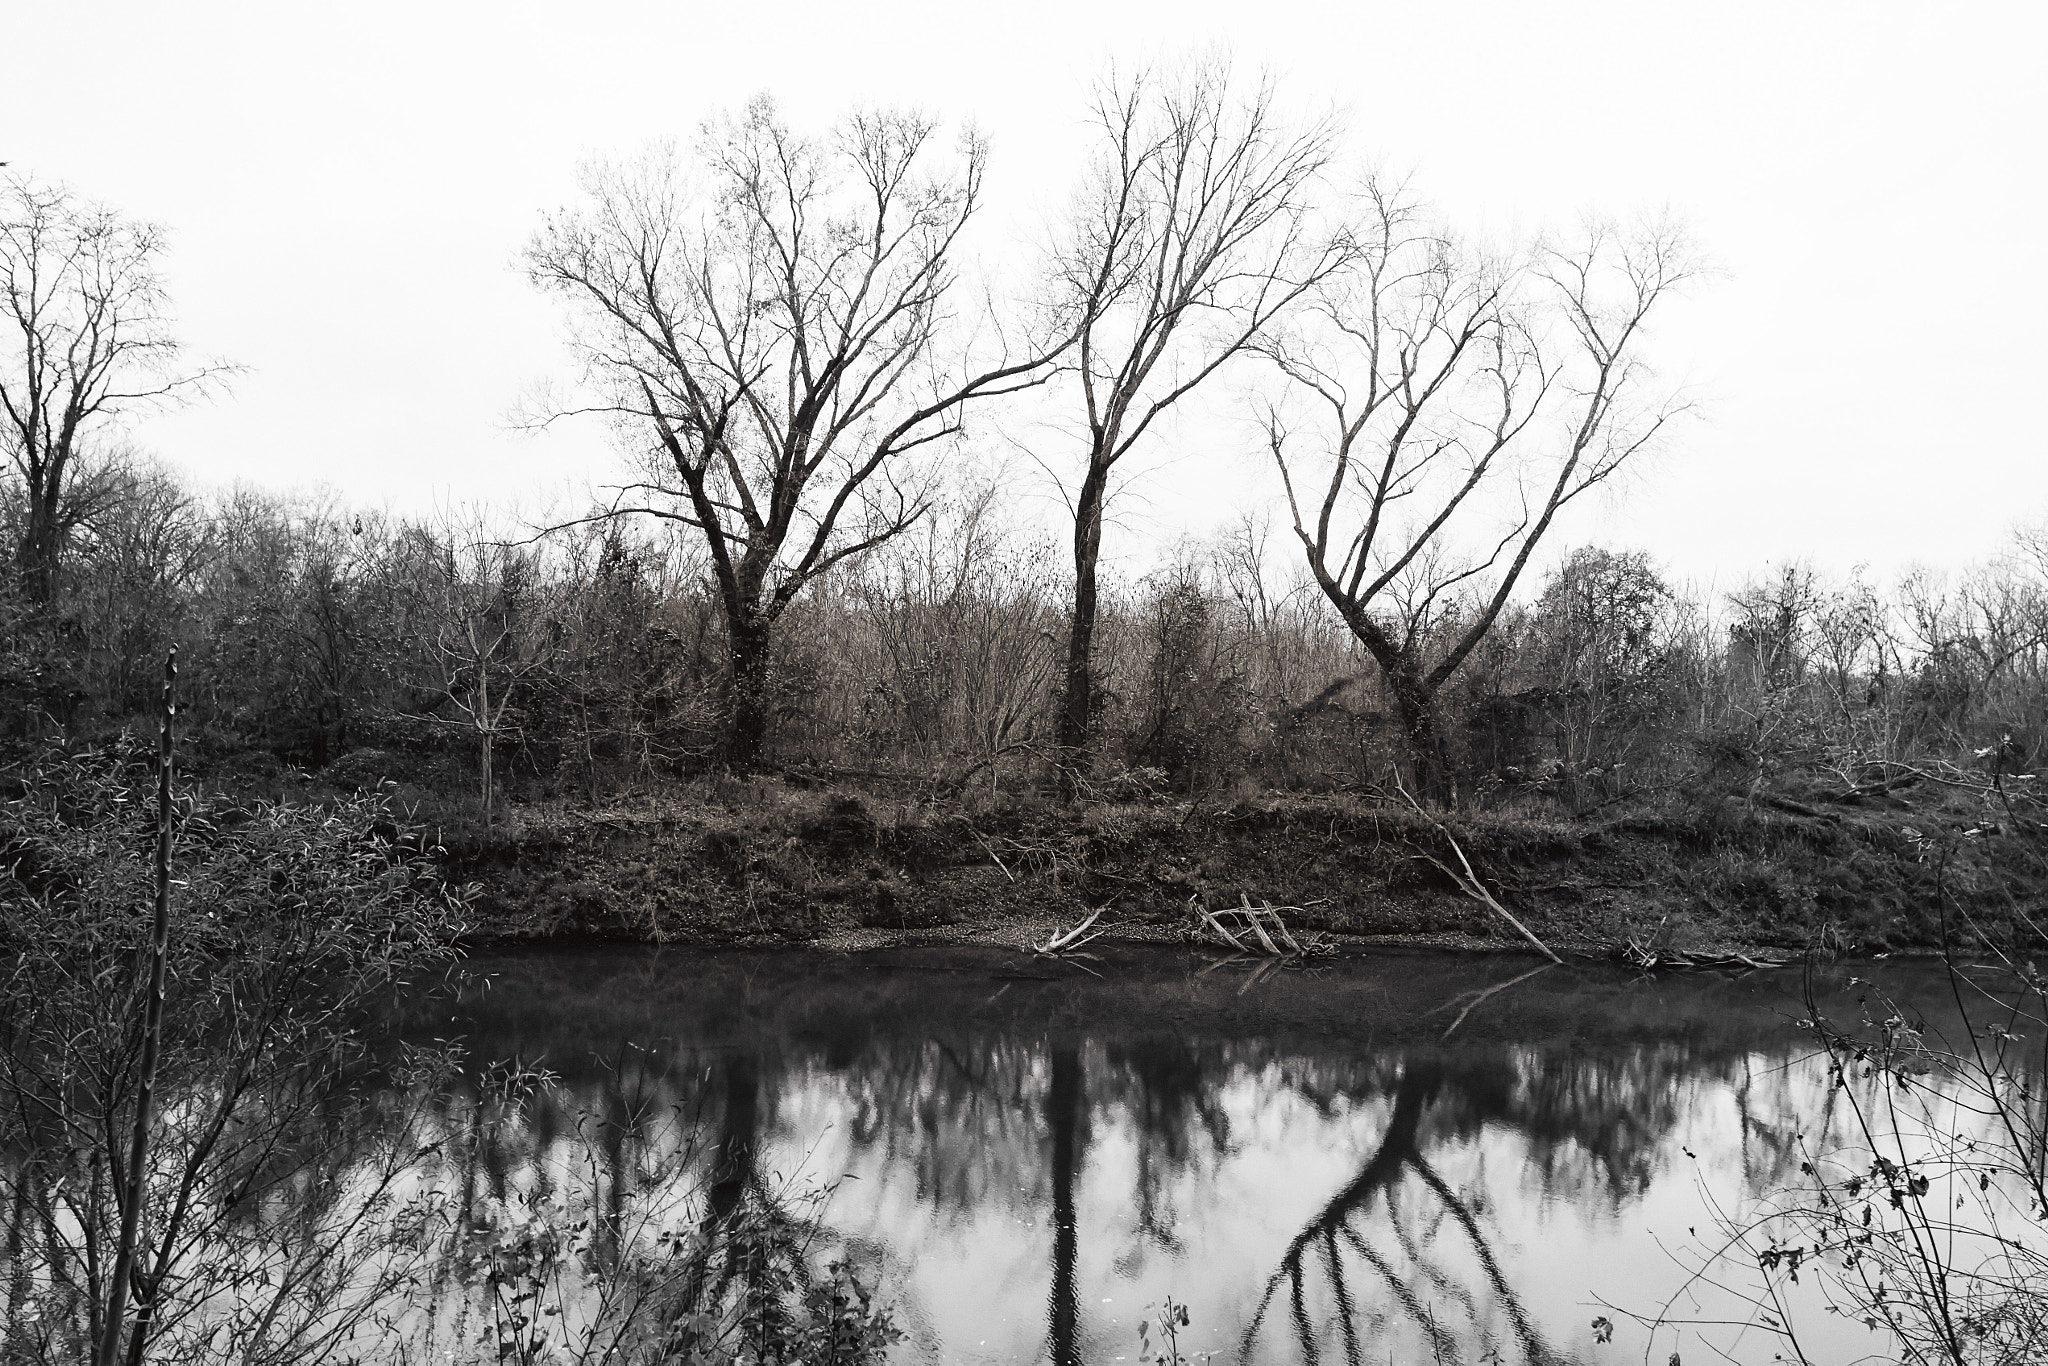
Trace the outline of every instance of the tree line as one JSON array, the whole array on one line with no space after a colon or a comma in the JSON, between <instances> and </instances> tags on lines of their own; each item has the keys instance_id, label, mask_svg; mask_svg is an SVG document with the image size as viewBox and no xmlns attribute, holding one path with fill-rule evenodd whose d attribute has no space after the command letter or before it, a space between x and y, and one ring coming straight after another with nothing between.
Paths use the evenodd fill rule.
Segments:
<instances>
[{"instance_id":1,"label":"tree line","mask_svg":"<svg viewBox=\"0 0 2048 1366\"><path fill-rule=\"evenodd\" d=\"M486 809L506 777L587 788L700 763L839 762L954 787L1026 773L1076 795L1106 784L1200 787L1240 776L1334 783L1393 773L1437 803L1510 781L1648 772L1677 751L1754 769L1810 715L1881 745L1978 742L2038 674L2039 573L2012 556L1954 591L1913 580L1887 599L1795 569L1714 603L1678 593L1643 556L1585 549L1528 583L1561 512L1667 439L1689 406L1649 365L1651 325L1698 269L1680 230L1658 222L1482 248L1398 184L1359 168L1333 120L1289 114L1275 89L1210 62L1109 77L1094 92L1085 171L1016 282L975 268L989 149L921 114L864 110L816 133L791 128L766 98L706 126L691 149L587 166L580 202L542 221L523 265L569 323L580 383L534 420L605 422L635 472L584 518L518 531L412 523L246 491L201 498L118 444L127 417L205 392L231 372L186 360L167 316L160 230L23 177L0 194L0 438L12 470L3 501L15 555L4 688L52 725L133 711L163 641L181 637L220 739L318 766L357 750L470 753ZM1235 413L1285 490L1282 519L1195 541L1140 583L1105 573L1101 543L1119 481L1195 395ZM1049 474L1065 501L1051 544L1008 515L991 451Z\"/></svg>"},{"instance_id":2,"label":"tree line","mask_svg":"<svg viewBox=\"0 0 2048 1366\"><path fill-rule=\"evenodd\" d=\"M286 499L246 489L197 495L158 467L122 470L119 496L74 535L39 622L14 593L0 678L13 733L104 733L148 712L163 650L179 646L198 762L255 777L292 765L474 794L486 807L506 791L600 801L728 761L730 650L722 601L700 540L659 519L589 521L534 540L477 523L408 521L315 498ZM884 779L936 794L1001 793L1063 779L1096 795L1200 797L1246 785L1323 790L1405 781L1413 751L1398 687L1329 603L1312 571L1277 554L1280 530L1252 519L1179 545L1153 573L1105 582L1093 649L1095 763L1081 772L1058 739L1072 588L1046 531L1012 521L1001 485L981 482L938 494L913 528L820 579L788 608L759 675L765 762ZM2009 772L2033 763L2048 727L2048 541L2019 535L1976 568L1949 578L1916 571L1887 586L1786 564L1716 596L1671 582L1646 553L1581 546L1542 571L1521 598L1444 594L1415 618L1406 648L1425 661L1465 656L1440 693L1434 741L1446 800L1546 792L1578 811L1701 778L1756 792L1790 770L1833 771L1851 789L1883 766L2000 753ZM26 519L16 500L3 507L10 534Z\"/></svg>"}]
</instances>

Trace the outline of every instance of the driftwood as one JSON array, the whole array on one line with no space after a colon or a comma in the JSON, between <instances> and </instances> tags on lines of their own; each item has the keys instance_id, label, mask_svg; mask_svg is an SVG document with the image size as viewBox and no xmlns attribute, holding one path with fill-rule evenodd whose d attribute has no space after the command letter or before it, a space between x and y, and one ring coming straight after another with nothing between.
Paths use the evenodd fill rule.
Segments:
<instances>
[{"instance_id":1,"label":"driftwood","mask_svg":"<svg viewBox=\"0 0 2048 1366\"><path fill-rule=\"evenodd\" d=\"M1783 967L1792 962L1789 958L1771 955L1754 956L1737 952L1717 954L1692 952L1651 945L1647 946L1632 940L1615 951L1615 957L1626 964L1645 971L1676 970L1750 970Z\"/></svg>"},{"instance_id":2,"label":"driftwood","mask_svg":"<svg viewBox=\"0 0 2048 1366\"><path fill-rule=\"evenodd\" d=\"M1033 953L1044 956L1056 956L1076 950L1100 936L1102 931L1091 934L1086 933L1108 906L1094 909L1083 921L1070 930L1054 932L1043 944L1032 944Z\"/></svg>"},{"instance_id":3,"label":"driftwood","mask_svg":"<svg viewBox=\"0 0 2048 1366\"><path fill-rule=\"evenodd\" d=\"M1281 915L1281 909L1300 911L1299 907L1277 908L1265 900L1255 907L1246 894L1240 893L1240 906L1213 912L1202 905L1198 896L1190 896L1188 904L1198 921L1226 945L1237 952L1274 958L1298 956L1307 952L1287 927Z\"/></svg>"},{"instance_id":4,"label":"driftwood","mask_svg":"<svg viewBox=\"0 0 2048 1366\"><path fill-rule=\"evenodd\" d=\"M1446 826L1432 817L1396 779L1396 788L1415 810L1444 837L1459 861L1462 871L1454 870L1425 850L1423 856L1445 873L1468 895L1490 908L1554 963L1561 964L1563 960L1537 937L1485 889L1459 845Z\"/></svg>"},{"instance_id":5,"label":"driftwood","mask_svg":"<svg viewBox=\"0 0 2048 1366\"><path fill-rule=\"evenodd\" d=\"M1773 955L1753 956L1737 952L1722 954L1695 953L1675 948L1672 943L1673 932L1667 920L1660 922L1658 929L1647 942L1632 937L1614 951L1615 958L1642 971L1673 970L1750 970L1785 966L1790 961L1787 957Z\"/></svg>"}]
</instances>

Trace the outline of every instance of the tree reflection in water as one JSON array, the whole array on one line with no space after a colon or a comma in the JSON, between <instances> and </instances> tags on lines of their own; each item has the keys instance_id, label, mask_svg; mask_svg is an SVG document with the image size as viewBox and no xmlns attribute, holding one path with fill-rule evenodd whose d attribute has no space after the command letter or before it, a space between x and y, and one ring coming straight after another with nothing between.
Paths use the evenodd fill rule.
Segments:
<instances>
[{"instance_id":1,"label":"tree reflection in water","mask_svg":"<svg viewBox=\"0 0 2048 1366\"><path fill-rule=\"evenodd\" d=\"M1183 969L1125 965L1121 980L1015 979L1014 959L971 960L946 972L795 957L778 985L775 962L701 956L621 993L602 975L566 1001L559 985L491 993L490 1002L554 998L546 1019L470 1012L476 1045L534 1051L556 1019L574 1019L578 1046L645 1047L636 1071L551 1056L564 1070L561 1114L534 1111L527 1138L536 1148L594 1115L611 1218L666 1184L699 1194L691 1296L741 1295L778 1272L740 1251L721 1229L775 1227L790 1172L817 1183L856 1173L827 1206L812 1254L855 1255L911 1323L918 1357L1079 1362L1131 1351L1135 1304L1169 1293L1192 1304L1209 1343L1245 1360L1385 1359L1574 1361L1589 1347L1587 1302L1634 1285L1576 1279L1570 1256L1606 1257L1607 1274L1654 1279L1660 1261L1638 1218L1663 1181L1697 1209L1685 1144L1738 1196L1796 1172L1799 1135L1826 1106L1824 1080L1793 1063L1803 1047L1767 982L1644 985L1610 974L1556 970L1483 1000L1446 1041L1442 1006L1519 972L1468 960L1349 966L1318 977L1273 974L1253 995ZM633 1123L633 1113L683 1115L682 1125Z\"/></svg>"},{"instance_id":2,"label":"tree reflection in water","mask_svg":"<svg viewBox=\"0 0 2048 1366\"><path fill-rule=\"evenodd\" d=\"M1054 1366L1080 1366L1077 1336L1079 1321L1076 1280L1079 1239L1074 1190L1084 1148L1085 1097L1079 1050L1070 1042L1052 1047L1047 1112L1051 1136L1053 1244L1048 1337Z\"/></svg>"},{"instance_id":3,"label":"tree reflection in water","mask_svg":"<svg viewBox=\"0 0 2048 1366\"><path fill-rule=\"evenodd\" d=\"M1137 1238L1175 1256L1185 1250L1175 1229L1177 1215L1170 1193L1176 1178L1203 1160L1204 1151L1213 1162L1230 1151L1229 1114L1219 1102L1217 1081L1231 1072L1228 1054L1214 1047L1199 1048L1184 1038L1149 1037L1106 1044L1105 1102L1127 1113L1137 1138L1134 1200Z\"/></svg>"},{"instance_id":4,"label":"tree reflection in water","mask_svg":"<svg viewBox=\"0 0 2048 1366\"><path fill-rule=\"evenodd\" d=\"M1433 1306L1439 1295L1460 1305L1486 1352L1498 1349L1488 1335L1489 1321L1471 1287L1459 1283L1459 1272L1431 1259L1420 1244L1434 1241L1435 1230L1418 1231L1421 1209L1403 1210L1396 1194L1405 1177L1415 1175L1469 1240L1469 1251L1491 1295L1504 1312L1529 1363L1545 1363L1553 1359L1503 1272L1476 1217L1423 1156L1421 1139L1423 1114L1448 1081L1442 1065L1426 1062L1404 1068L1380 1145L1359 1172L1290 1243L1244 1332L1241 1358L1250 1360L1277 1293L1286 1288L1290 1319L1304 1360L1317 1361L1325 1327L1310 1317L1305 1287L1317 1268L1326 1273L1347 1363L1364 1362L1360 1320L1369 1312L1346 1276L1347 1253L1363 1263L1426 1338L1436 1360L1463 1360L1457 1326L1440 1322ZM1405 1276L1381 1247L1372 1220L1376 1200L1397 1255L1410 1266Z\"/></svg>"},{"instance_id":5,"label":"tree reflection in water","mask_svg":"<svg viewBox=\"0 0 2048 1366\"><path fill-rule=\"evenodd\" d=\"M906 1163L914 1176L916 1198L941 1214L962 1214L994 1206L1037 1206L1045 1200L1046 1163L1036 1150L1042 1139L1043 1056L1034 1043L997 1033L963 1041L953 1037L874 1039L860 1051L841 1057L833 1068L854 1108L847 1129L856 1148L875 1155L892 1168Z\"/></svg>"}]
</instances>

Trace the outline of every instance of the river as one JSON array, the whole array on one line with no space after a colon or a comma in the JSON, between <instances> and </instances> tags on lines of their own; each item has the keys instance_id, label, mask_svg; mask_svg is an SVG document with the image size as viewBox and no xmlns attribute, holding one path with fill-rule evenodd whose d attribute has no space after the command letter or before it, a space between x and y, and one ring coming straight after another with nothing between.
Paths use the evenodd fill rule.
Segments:
<instances>
[{"instance_id":1,"label":"river","mask_svg":"<svg viewBox=\"0 0 2048 1366\"><path fill-rule=\"evenodd\" d=\"M1897 962L1644 978L1602 965L1549 966L1531 958L1404 952L1281 964L1127 947L1071 962L963 947L840 955L590 948L472 957L451 990L409 998L393 1021L409 1039L462 1039L472 1078L514 1060L549 1072L464 1173L472 1199L532 1201L580 1184L589 1199L655 1224L747 1215L811 1220L810 1264L842 1260L893 1309L903 1362L1137 1362L1140 1323L1170 1296L1190 1310L1178 1347L1243 1362L1541 1362L1774 1360L1788 1312L1812 1361L1850 1361L1887 1348L1886 1339L1823 1305L1813 1279L1764 1285L1751 1254L1708 1261L1733 1223L1800 1190L1803 1161L1847 1134L1843 1101L1801 1020L1812 1003L1845 1024L1873 1008L1875 988L1934 1029L1955 1010L1937 964Z\"/></svg>"}]
</instances>

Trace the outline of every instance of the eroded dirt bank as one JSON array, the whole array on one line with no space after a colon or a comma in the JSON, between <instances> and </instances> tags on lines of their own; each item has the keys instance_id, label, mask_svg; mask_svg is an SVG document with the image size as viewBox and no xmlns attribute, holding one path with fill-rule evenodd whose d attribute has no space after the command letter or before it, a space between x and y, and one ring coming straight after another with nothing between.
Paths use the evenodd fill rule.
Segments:
<instances>
[{"instance_id":1,"label":"eroded dirt bank","mask_svg":"<svg viewBox=\"0 0 2048 1366\"><path fill-rule=\"evenodd\" d=\"M944 941L1029 946L1099 907L1107 941L1181 939L1198 930L1191 898L1214 909L1247 898L1284 907L1288 925L1341 942L1400 942L1503 949L1523 943L1493 912L1460 890L1440 864L1456 865L1453 837L1487 887L1550 946L1604 952L1633 938L1700 950L1826 948L1875 953L1938 946L1945 904L1953 933L2001 932L2042 899L2003 844L2011 835L1969 813L1916 810L1907 805L1792 809L1731 801L1700 810L1569 823L1508 815L1463 816L1444 829L1412 812L1341 796L1278 796L1213 810L1169 805L1032 806L969 812L852 794L778 788L760 779L727 801L662 800L590 810L525 806L488 832L443 836L451 875L480 884L478 938L486 942L648 941L699 944L810 943L847 949Z\"/></svg>"}]
</instances>

